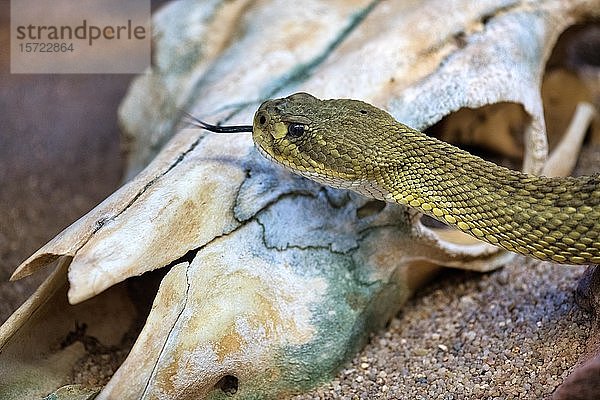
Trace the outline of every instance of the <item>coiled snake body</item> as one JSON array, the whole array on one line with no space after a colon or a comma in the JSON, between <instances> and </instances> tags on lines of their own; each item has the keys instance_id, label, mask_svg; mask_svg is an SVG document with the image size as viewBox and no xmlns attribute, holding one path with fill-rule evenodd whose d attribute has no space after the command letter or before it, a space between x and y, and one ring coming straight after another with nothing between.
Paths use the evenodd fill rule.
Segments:
<instances>
[{"instance_id":1,"label":"coiled snake body","mask_svg":"<svg viewBox=\"0 0 600 400\"><path fill-rule=\"evenodd\" d=\"M530 175L502 167L399 123L388 113L364 102L346 99L321 100L305 93L297 93L286 98L269 100L261 105L253 118L252 135L256 146L263 155L293 172L333 187L353 190L367 196L412 207L477 238L512 251L544 260L575 264L600 263L600 175L557 178Z\"/></svg>"}]
</instances>

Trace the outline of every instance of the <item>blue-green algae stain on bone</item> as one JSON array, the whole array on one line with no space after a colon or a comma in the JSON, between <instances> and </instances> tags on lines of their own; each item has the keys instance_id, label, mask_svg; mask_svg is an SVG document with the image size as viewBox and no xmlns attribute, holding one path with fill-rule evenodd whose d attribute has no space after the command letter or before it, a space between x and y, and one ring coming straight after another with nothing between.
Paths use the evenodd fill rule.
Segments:
<instances>
[{"instance_id":1,"label":"blue-green algae stain on bone","mask_svg":"<svg viewBox=\"0 0 600 400\"><path fill-rule=\"evenodd\" d=\"M279 363L288 367L290 374L282 379L282 386L304 391L330 380L335 374L365 343L371 331L381 328L386 323L387 315L383 318L371 304L386 284L381 281L365 282L359 271L364 271L364 266L358 266L350 255L333 254L321 250L318 254L310 254L309 257L314 260L318 259L320 265L314 266L320 270L321 277L326 279L328 287L320 303L312 305L313 321L317 330L311 342L297 346L289 346L283 349ZM295 367L301 365L302 374L296 376L293 372Z\"/></svg>"},{"instance_id":2,"label":"blue-green algae stain on bone","mask_svg":"<svg viewBox=\"0 0 600 400\"><path fill-rule=\"evenodd\" d=\"M395 283L381 280L368 280L369 269L362 265L358 265L351 254L335 253L325 249L302 249L292 248L284 251L289 255L288 259L298 275L324 279L327 285L325 292L310 308L311 320L315 330L310 341L300 345L291 345L282 347L271 364L278 367L250 381L241 382L236 394L231 395L218 390L213 391L208 398L213 400L236 399L252 400L257 399L277 399L307 391L331 380L340 369L366 343L370 332L382 328L407 297Z\"/></svg>"}]
</instances>

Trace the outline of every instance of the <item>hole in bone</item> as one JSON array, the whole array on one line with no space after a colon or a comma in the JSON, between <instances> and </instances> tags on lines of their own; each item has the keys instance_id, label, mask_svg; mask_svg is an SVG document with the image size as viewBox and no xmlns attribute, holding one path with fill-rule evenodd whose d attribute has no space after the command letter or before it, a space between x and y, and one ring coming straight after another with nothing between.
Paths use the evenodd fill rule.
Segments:
<instances>
[{"instance_id":1,"label":"hole in bone","mask_svg":"<svg viewBox=\"0 0 600 400\"><path fill-rule=\"evenodd\" d=\"M591 92L583 81L576 74L565 69L558 69L547 71L544 77L542 87L542 96L544 107L544 114L549 148L550 152L555 149L566 132L569 125L573 117L578 103L583 102L593 103L593 97ZM596 117L596 122L592 122L586 133L586 137L600 136L600 126ZM599 131L596 135L589 133L593 131Z\"/></svg>"},{"instance_id":2,"label":"hole in bone","mask_svg":"<svg viewBox=\"0 0 600 400\"><path fill-rule=\"evenodd\" d=\"M561 33L546 64L542 87L542 97L544 108L544 114L550 152L554 149L563 137L573 117L578 103L585 102L595 105L596 109L600 109L600 81L598 77L600 73L600 22L573 25ZM586 138L584 143L596 145L600 144L600 119L597 115L592 121L586 133Z\"/></svg>"},{"instance_id":3,"label":"hole in bone","mask_svg":"<svg viewBox=\"0 0 600 400\"><path fill-rule=\"evenodd\" d=\"M423 225L429 228L441 229L445 229L449 228L449 226L434 218L427 215L422 215L421 220L420 220Z\"/></svg>"},{"instance_id":4,"label":"hole in bone","mask_svg":"<svg viewBox=\"0 0 600 400\"><path fill-rule=\"evenodd\" d=\"M442 240L456 244L463 245L473 245L480 244L481 241L465 233L450 227L447 225L427 215L422 215L420 220L423 225L431 230Z\"/></svg>"},{"instance_id":5,"label":"hole in bone","mask_svg":"<svg viewBox=\"0 0 600 400\"><path fill-rule=\"evenodd\" d=\"M370 200L362 206L358 208L356 212L357 218L361 219L372 216L382 211L385 207L385 202L378 200Z\"/></svg>"},{"instance_id":6,"label":"hole in bone","mask_svg":"<svg viewBox=\"0 0 600 400\"><path fill-rule=\"evenodd\" d=\"M476 108L462 108L455 112L450 114L437 123L428 128L425 133L450 143L492 162L517 170L521 168L523 158L524 138L524 133L530 118L521 105L509 102L501 102Z\"/></svg>"},{"instance_id":7,"label":"hole in bone","mask_svg":"<svg viewBox=\"0 0 600 400\"><path fill-rule=\"evenodd\" d=\"M564 67L570 70L575 71L584 66L600 66L600 52L597 51L600 46L600 20L572 25L560 34L550 55L546 64L546 71Z\"/></svg>"},{"instance_id":8,"label":"hole in bone","mask_svg":"<svg viewBox=\"0 0 600 400\"><path fill-rule=\"evenodd\" d=\"M238 389L239 381L237 377L232 375L225 375L215 384L215 388L220 390L227 395L231 396L235 394Z\"/></svg>"},{"instance_id":9,"label":"hole in bone","mask_svg":"<svg viewBox=\"0 0 600 400\"><path fill-rule=\"evenodd\" d=\"M570 63L576 67L579 66L585 66L600 67L600 52L598 51L600 47L600 23L584 25L578 34L572 46L568 50L568 58Z\"/></svg>"}]
</instances>

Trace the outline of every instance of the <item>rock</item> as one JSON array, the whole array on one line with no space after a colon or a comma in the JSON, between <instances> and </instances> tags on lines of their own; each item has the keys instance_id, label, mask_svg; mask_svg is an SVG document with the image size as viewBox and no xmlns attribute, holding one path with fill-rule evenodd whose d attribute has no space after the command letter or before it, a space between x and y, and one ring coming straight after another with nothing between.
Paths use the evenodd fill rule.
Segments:
<instances>
[{"instance_id":1,"label":"rock","mask_svg":"<svg viewBox=\"0 0 600 400\"><path fill-rule=\"evenodd\" d=\"M590 312L595 320L594 328L588 339L588 347L592 349L592 356L575 369L557 389L553 395L553 400L594 400L600 398L600 266L589 266L581 278L577 287L576 296L577 302L581 307Z\"/></svg>"},{"instance_id":2,"label":"rock","mask_svg":"<svg viewBox=\"0 0 600 400\"><path fill-rule=\"evenodd\" d=\"M569 376L557 389L553 395L552 400L597 400L600 396L600 353L574 370Z\"/></svg>"},{"instance_id":3,"label":"rock","mask_svg":"<svg viewBox=\"0 0 600 400\"><path fill-rule=\"evenodd\" d=\"M600 318L600 266L589 266L579 281L576 293L576 299L578 304L583 308L594 315L595 318Z\"/></svg>"}]
</instances>

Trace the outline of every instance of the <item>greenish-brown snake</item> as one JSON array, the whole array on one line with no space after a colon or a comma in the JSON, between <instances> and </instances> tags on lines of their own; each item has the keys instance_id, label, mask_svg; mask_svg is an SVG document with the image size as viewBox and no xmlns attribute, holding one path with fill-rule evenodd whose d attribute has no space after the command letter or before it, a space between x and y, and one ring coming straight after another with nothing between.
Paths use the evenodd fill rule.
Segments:
<instances>
[{"instance_id":1,"label":"greenish-brown snake","mask_svg":"<svg viewBox=\"0 0 600 400\"><path fill-rule=\"evenodd\" d=\"M501 167L447 143L426 135L395 120L390 114L365 102L347 99L320 100L306 93L297 93L285 98L267 100L256 111L252 126L219 127L198 121L199 127L218 132L251 132L255 145L262 155L295 173L336 188L348 189L376 199L402 204L416 209L477 238L515 252L540 259L573 264L600 263L600 173L591 176L552 178L528 174Z\"/></svg>"}]
</instances>

